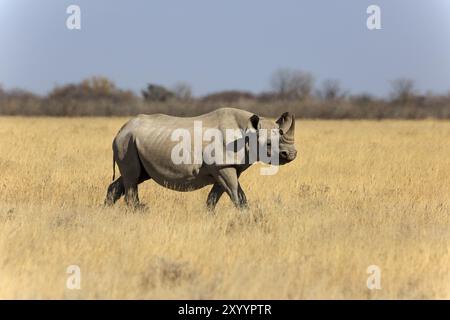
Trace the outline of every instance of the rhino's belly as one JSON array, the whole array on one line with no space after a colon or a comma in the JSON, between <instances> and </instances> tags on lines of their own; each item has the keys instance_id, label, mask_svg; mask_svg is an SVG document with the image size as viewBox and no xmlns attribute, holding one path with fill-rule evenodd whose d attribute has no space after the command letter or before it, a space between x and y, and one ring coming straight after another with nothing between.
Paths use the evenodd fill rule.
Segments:
<instances>
[{"instance_id":1,"label":"rhino's belly","mask_svg":"<svg viewBox=\"0 0 450 320\"><path fill-rule=\"evenodd\" d=\"M214 183L213 179L212 178L204 179L195 179L187 181L183 180L175 181L171 180L167 180L156 178L155 181L156 182L160 185L172 190L180 191L185 192L197 190L206 186Z\"/></svg>"},{"instance_id":2,"label":"rhino's belly","mask_svg":"<svg viewBox=\"0 0 450 320\"><path fill-rule=\"evenodd\" d=\"M142 161L144 168L151 179L162 186L173 190L182 191L190 191L199 189L214 183L214 180L207 170L199 165L169 165L169 163L162 163L156 164L145 161Z\"/></svg>"}]
</instances>

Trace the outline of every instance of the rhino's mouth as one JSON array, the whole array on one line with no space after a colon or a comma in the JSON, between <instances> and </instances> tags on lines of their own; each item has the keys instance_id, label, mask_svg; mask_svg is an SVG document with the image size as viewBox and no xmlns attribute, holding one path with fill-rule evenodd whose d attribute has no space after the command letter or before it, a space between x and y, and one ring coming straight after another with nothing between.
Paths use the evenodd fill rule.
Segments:
<instances>
[{"instance_id":1,"label":"rhino's mouth","mask_svg":"<svg viewBox=\"0 0 450 320\"><path fill-rule=\"evenodd\" d=\"M288 160L283 158L279 158L277 162L278 163L274 163L274 161L270 160L268 163L268 164L273 165L284 165L292 161L290 160Z\"/></svg>"},{"instance_id":2,"label":"rhino's mouth","mask_svg":"<svg viewBox=\"0 0 450 320\"><path fill-rule=\"evenodd\" d=\"M285 151L280 151L279 155L280 163L282 162L280 161L285 161L285 163L292 161L296 158L297 152L296 150L289 150Z\"/></svg>"}]
</instances>

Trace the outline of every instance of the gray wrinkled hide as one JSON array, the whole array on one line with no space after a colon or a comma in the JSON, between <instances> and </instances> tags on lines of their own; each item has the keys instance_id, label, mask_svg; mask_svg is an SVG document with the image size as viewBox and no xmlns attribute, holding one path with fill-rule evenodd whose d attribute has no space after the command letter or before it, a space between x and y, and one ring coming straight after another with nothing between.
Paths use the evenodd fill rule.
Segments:
<instances>
[{"instance_id":1,"label":"gray wrinkled hide","mask_svg":"<svg viewBox=\"0 0 450 320\"><path fill-rule=\"evenodd\" d=\"M259 117L247 111L230 108L223 108L200 116L187 118L170 116L162 114L146 115L140 115L130 120L120 129L113 142L113 164L117 163L121 176L109 186L105 203L109 205L114 204L123 194L127 204L134 207L139 205L138 192L138 185L144 181L151 179L163 186L178 191L189 191L198 189L208 185L213 185L207 199L207 207L212 210L225 191L237 207L242 208L247 206L247 200L238 180L241 173L252 164L236 164L230 165L220 164L174 164L171 158L171 153L174 146L180 142L171 140L171 135L174 130L181 128L189 130L193 138L194 121L202 121L203 130L210 128L217 128L222 131L224 137L226 128L232 129L253 130L257 132L261 129L276 129L280 131L279 148L279 163L283 164L292 161L296 156L294 141L295 120L292 114L284 113L276 122ZM204 146L211 142L202 142Z\"/></svg>"}]
</instances>

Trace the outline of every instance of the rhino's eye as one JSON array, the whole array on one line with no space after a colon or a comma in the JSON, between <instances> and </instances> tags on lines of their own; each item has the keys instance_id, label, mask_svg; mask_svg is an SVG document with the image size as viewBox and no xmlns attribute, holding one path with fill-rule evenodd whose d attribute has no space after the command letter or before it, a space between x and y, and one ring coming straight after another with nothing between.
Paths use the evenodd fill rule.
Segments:
<instances>
[{"instance_id":1,"label":"rhino's eye","mask_svg":"<svg viewBox=\"0 0 450 320\"><path fill-rule=\"evenodd\" d=\"M283 135L283 130L281 129L279 129L279 134L282 135Z\"/></svg>"}]
</instances>

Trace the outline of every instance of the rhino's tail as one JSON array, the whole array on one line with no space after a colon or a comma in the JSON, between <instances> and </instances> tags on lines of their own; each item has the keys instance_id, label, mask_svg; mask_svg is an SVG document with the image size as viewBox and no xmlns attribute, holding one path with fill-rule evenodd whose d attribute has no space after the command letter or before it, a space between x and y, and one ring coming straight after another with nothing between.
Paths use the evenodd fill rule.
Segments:
<instances>
[{"instance_id":1,"label":"rhino's tail","mask_svg":"<svg viewBox=\"0 0 450 320\"><path fill-rule=\"evenodd\" d=\"M112 181L116 180L115 179L115 166L116 160L115 155L116 157L115 146L115 139L114 139L112 144L113 158L113 172Z\"/></svg>"},{"instance_id":2,"label":"rhino's tail","mask_svg":"<svg viewBox=\"0 0 450 320\"><path fill-rule=\"evenodd\" d=\"M115 155L113 151L113 172L112 181L116 180L115 179L115 161L116 163L115 159Z\"/></svg>"}]
</instances>

